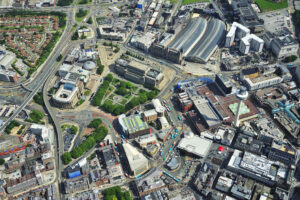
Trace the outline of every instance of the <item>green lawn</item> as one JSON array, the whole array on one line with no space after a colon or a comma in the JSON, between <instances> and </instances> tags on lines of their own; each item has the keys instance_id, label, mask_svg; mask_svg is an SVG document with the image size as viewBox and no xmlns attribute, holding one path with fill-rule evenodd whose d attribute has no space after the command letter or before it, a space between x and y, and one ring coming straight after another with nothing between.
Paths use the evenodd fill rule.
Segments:
<instances>
[{"instance_id":1,"label":"green lawn","mask_svg":"<svg viewBox=\"0 0 300 200\"><path fill-rule=\"evenodd\" d=\"M75 18L76 22L80 22L88 15L89 11L87 10L80 10L75 14Z\"/></svg>"},{"instance_id":2,"label":"green lawn","mask_svg":"<svg viewBox=\"0 0 300 200\"><path fill-rule=\"evenodd\" d=\"M79 0L77 3L77 5L88 5L92 3L92 0Z\"/></svg>"},{"instance_id":3,"label":"green lawn","mask_svg":"<svg viewBox=\"0 0 300 200\"><path fill-rule=\"evenodd\" d=\"M255 0L254 2L258 5L262 12L264 12L276 10L286 8L288 7L288 2L286 0L282 0L282 2L277 3L270 0Z\"/></svg>"},{"instance_id":4,"label":"green lawn","mask_svg":"<svg viewBox=\"0 0 300 200\"><path fill-rule=\"evenodd\" d=\"M182 5L195 3L202 2L211 2L208 0L182 0Z\"/></svg>"}]
</instances>

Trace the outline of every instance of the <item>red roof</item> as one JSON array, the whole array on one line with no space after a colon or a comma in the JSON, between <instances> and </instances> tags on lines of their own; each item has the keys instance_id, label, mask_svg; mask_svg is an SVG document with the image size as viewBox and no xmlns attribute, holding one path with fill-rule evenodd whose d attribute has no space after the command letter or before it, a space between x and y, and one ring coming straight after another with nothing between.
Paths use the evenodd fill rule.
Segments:
<instances>
[{"instance_id":1,"label":"red roof","mask_svg":"<svg viewBox=\"0 0 300 200\"><path fill-rule=\"evenodd\" d=\"M225 150L226 149L222 146L220 146L219 145L218 150L224 152Z\"/></svg>"}]
</instances>

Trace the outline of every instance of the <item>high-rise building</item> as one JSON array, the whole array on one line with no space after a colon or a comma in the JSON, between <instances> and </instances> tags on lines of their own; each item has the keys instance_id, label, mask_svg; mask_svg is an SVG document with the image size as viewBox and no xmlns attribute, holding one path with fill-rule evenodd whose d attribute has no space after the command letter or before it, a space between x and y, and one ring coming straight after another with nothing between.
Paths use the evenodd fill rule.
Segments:
<instances>
[{"instance_id":1,"label":"high-rise building","mask_svg":"<svg viewBox=\"0 0 300 200\"><path fill-rule=\"evenodd\" d=\"M239 117L242 105L242 102L247 99L248 95L247 89L246 88L242 86L238 91L237 90L236 96L239 100L237 109L235 115L234 126L237 127L239 126Z\"/></svg>"}]
</instances>

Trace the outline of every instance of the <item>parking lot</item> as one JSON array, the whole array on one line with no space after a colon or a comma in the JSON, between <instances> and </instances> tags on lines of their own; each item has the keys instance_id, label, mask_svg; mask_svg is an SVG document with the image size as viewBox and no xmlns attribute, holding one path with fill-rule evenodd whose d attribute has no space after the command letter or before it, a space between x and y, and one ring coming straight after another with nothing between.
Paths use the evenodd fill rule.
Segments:
<instances>
[{"instance_id":1,"label":"parking lot","mask_svg":"<svg viewBox=\"0 0 300 200\"><path fill-rule=\"evenodd\" d=\"M288 27L292 32L292 27L291 18L287 10L279 10L279 11L268 13L263 13L259 15L259 18L263 19L264 21L265 28L267 31L274 32L281 30L284 27Z\"/></svg>"}]
</instances>

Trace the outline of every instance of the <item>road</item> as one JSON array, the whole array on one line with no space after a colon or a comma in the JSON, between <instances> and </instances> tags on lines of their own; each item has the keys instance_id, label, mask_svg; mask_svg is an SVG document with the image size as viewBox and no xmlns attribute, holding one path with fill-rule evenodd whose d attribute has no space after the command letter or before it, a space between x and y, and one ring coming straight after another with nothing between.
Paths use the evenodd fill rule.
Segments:
<instances>
[{"instance_id":1,"label":"road","mask_svg":"<svg viewBox=\"0 0 300 200\"><path fill-rule=\"evenodd\" d=\"M4 122L4 123L0 128L0 132L2 132L7 125L21 112L32 99L34 96L44 84L47 79L50 75L56 69L51 67L55 64L56 60L57 57L62 50L67 46L67 42L71 35L69 32L71 28L72 23L67 23L65 30L63 34L55 47L45 63L43 68L36 78L36 83L32 89L32 91L29 95L19 107L8 120ZM68 18L73 14L72 12L68 14Z\"/></svg>"}]
</instances>

